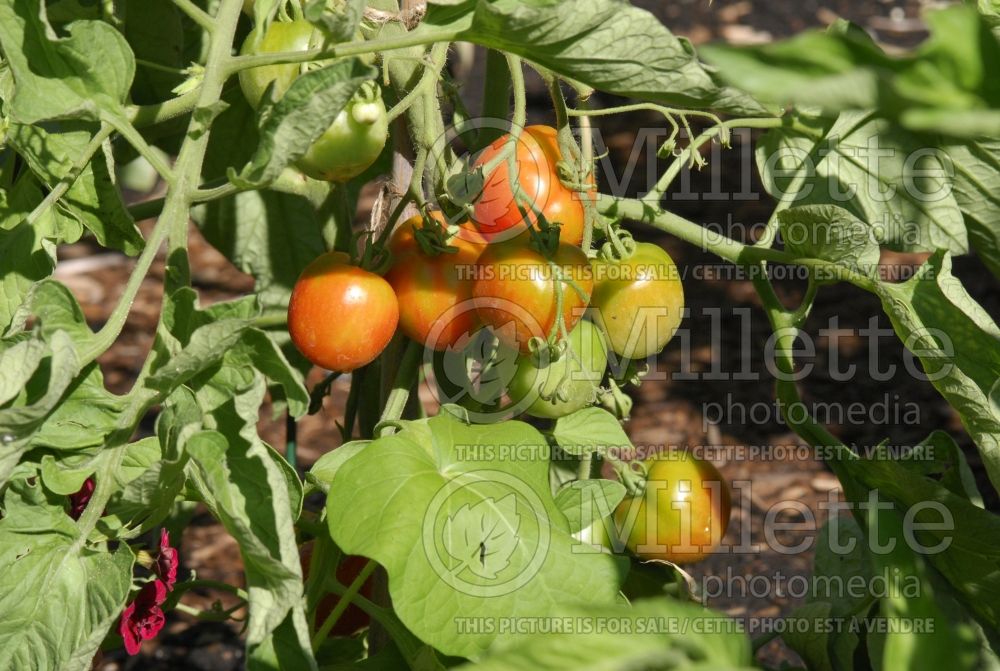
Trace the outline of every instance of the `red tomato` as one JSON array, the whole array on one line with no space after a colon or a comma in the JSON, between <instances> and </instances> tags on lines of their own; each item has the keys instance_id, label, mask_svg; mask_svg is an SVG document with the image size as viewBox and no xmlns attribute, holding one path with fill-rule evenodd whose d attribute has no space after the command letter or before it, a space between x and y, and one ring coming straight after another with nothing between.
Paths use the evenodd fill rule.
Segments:
<instances>
[{"instance_id":1,"label":"red tomato","mask_svg":"<svg viewBox=\"0 0 1000 671\"><path fill-rule=\"evenodd\" d=\"M393 256L393 264L386 277L396 294L400 309L400 328L409 338L432 349L445 350L459 342L462 337L475 331L479 324L471 301L472 277L476 263L485 246L485 241L473 231L465 231L446 240L447 245L457 248L456 252L443 252L433 256L425 254L420 247L413 230L424 225L422 217L418 215L402 223L393 233L389 246ZM443 224L445 218L436 211L432 216Z\"/></svg>"},{"instance_id":2,"label":"red tomato","mask_svg":"<svg viewBox=\"0 0 1000 671\"><path fill-rule=\"evenodd\" d=\"M567 188L560 182L556 166L561 159L556 130L550 126L527 126L519 136L516 152L519 182L524 193L550 224L561 224L560 240L577 246L582 242L584 227L584 198L594 198L592 193L585 194ZM522 217L510 186L508 164L504 160L486 179L482 193L475 206L473 219L480 231L490 240L503 241L525 231L527 226ZM474 166L479 167L494 159L502 150L509 137L505 135L495 141L481 153ZM532 224L538 219L531 208L525 208Z\"/></svg>"},{"instance_id":3,"label":"red tomato","mask_svg":"<svg viewBox=\"0 0 1000 671\"><path fill-rule=\"evenodd\" d=\"M503 344L524 353L530 352L529 342L532 337L547 339L557 317L557 279L553 268L543 255L529 247L513 242L490 245L480 258L476 270L472 293L477 312L483 323L490 326ZM569 284L562 284L562 314L567 331L571 331L579 320L593 289L592 268L586 256L578 247L564 243L559 245L552 262L561 269L563 276L572 279L588 298L581 297Z\"/></svg>"},{"instance_id":4,"label":"red tomato","mask_svg":"<svg viewBox=\"0 0 1000 671\"><path fill-rule=\"evenodd\" d=\"M687 451L673 450L657 454L646 461L648 476L645 491L637 497L624 499L614 511L616 530L631 552L641 558L667 560L678 564L695 562L704 558L720 543L729 523L731 508L731 495L728 483L711 463L697 458Z\"/></svg>"},{"instance_id":5,"label":"red tomato","mask_svg":"<svg viewBox=\"0 0 1000 671\"><path fill-rule=\"evenodd\" d=\"M350 264L348 256L338 251L320 256L306 267L293 288L288 311L288 329L295 346L314 364L332 371L349 372L369 363L382 352L394 334L399 318L398 302L391 286L382 277Z\"/></svg>"},{"instance_id":6,"label":"red tomato","mask_svg":"<svg viewBox=\"0 0 1000 671\"><path fill-rule=\"evenodd\" d=\"M370 617L356 605L351 604L342 613L330 632L330 636L349 636L370 624ZM351 555L344 555L337 567L336 580L346 587L352 583L369 561L365 557ZM329 594L321 599L317 606L315 627L319 628L339 601L338 595ZM310 541L300 547L300 561L304 578L309 579L309 567L315 543ZM370 576L362 585L359 594L371 600L374 582Z\"/></svg>"}]
</instances>

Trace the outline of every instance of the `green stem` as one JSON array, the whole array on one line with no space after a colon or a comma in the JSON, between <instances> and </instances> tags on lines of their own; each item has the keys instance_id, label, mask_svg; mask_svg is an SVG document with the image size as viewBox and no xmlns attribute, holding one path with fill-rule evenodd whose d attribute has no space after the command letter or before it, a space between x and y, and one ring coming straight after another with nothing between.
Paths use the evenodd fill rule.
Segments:
<instances>
[{"instance_id":1,"label":"green stem","mask_svg":"<svg viewBox=\"0 0 1000 671\"><path fill-rule=\"evenodd\" d=\"M216 22L209 14L196 5L190 0L173 0L173 3L183 12L207 32L212 33L216 28Z\"/></svg>"},{"instance_id":2,"label":"green stem","mask_svg":"<svg viewBox=\"0 0 1000 671\"><path fill-rule=\"evenodd\" d=\"M104 327L94 336L92 345L80 354L85 366L112 344L120 333L133 301L158 249L171 229L182 226L186 229L190 203L187 193L198 184L209 133L205 132L199 138L192 138L190 132L182 147L175 166L175 182L169 188L162 215L145 247L120 299ZM68 556L76 555L97 524L116 487L114 477L122 462L126 448L136 426L149 407L161 398L161 392L146 389L144 382L150 367L148 359L127 398L128 404L117 419L118 430L108 438L106 449L109 453L108 462L98 475L94 494L77 523L78 536ZM205 79L200 91L198 106L209 109L219 101L224 80L223 71L228 60L241 8L241 0L222 0L205 67Z\"/></svg>"},{"instance_id":3,"label":"green stem","mask_svg":"<svg viewBox=\"0 0 1000 671\"><path fill-rule=\"evenodd\" d=\"M599 194L598 209L604 214L613 218L634 220L653 226L737 265L750 266L766 261L796 264L818 271L825 280L846 281L868 291L873 291L876 287L875 281L868 277L841 265L818 258L800 257L787 251L758 247L741 243L718 233L714 233L691 221L665 210L648 201L615 197Z\"/></svg>"},{"instance_id":4,"label":"green stem","mask_svg":"<svg viewBox=\"0 0 1000 671\"><path fill-rule=\"evenodd\" d=\"M412 340L408 340L398 368L397 373L380 418L380 422L399 420L402 416L410 393L416 382L422 350L421 345Z\"/></svg>"},{"instance_id":5,"label":"green stem","mask_svg":"<svg viewBox=\"0 0 1000 671\"><path fill-rule=\"evenodd\" d=\"M154 125L180 116L193 110L200 96L200 88L167 101L155 104L139 106L131 106L126 109L126 116L135 128L141 128Z\"/></svg>"},{"instance_id":6,"label":"green stem","mask_svg":"<svg viewBox=\"0 0 1000 671\"><path fill-rule=\"evenodd\" d=\"M368 41L358 41L329 46L325 49L313 49L298 51L263 53L234 57L228 65L226 75L233 75L244 69L271 65L301 63L408 48L442 42L451 42L459 37L459 30L440 30L436 32L429 31L409 32L397 36Z\"/></svg>"},{"instance_id":7,"label":"green stem","mask_svg":"<svg viewBox=\"0 0 1000 671\"><path fill-rule=\"evenodd\" d=\"M110 124L104 123L88 144L72 166L69 172L53 186L45 197L26 217L24 223L30 226L36 222L40 217L62 197L75 182L104 142L108 139L114 130Z\"/></svg>"},{"instance_id":8,"label":"green stem","mask_svg":"<svg viewBox=\"0 0 1000 671\"><path fill-rule=\"evenodd\" d=\"M418 655L424 646L401 622L391 610L380 606L360 594L355 594L351 599L351 603L357 606L379 624L390 636L411 668L415 668ZM332 593L343 596L348 589L332 578L327 583L327 587Z\"/></svg>"},{"instance_id":9,"label":"green stem","mask_svg":"<svg viewBox=\"0 0 1000 671\"><path fill-rule=\"evenodd\" d=\"M289 413L286 413L286 459L289 465L294 469L297 467L297 426L295 418Z\"/></svg>"},{"instance_id":10,"label":"green stem","mask_svg":"<svg viewBox=\"0 0 1000 671\"><path fill-rule=\"evenodd\" d=\"M660 178L652 190L642 198L645 202L658 203L684 165L688 164L691 159L701 146L718 135L727 133L731 128L758 128L763 129L780 127L785 122L780 118L740 118L718 123L705 131L691 142L674 160Z\"/></svg>"},{"instance_id":11,"label":"green stem","mask_svg":"<svg viewBox=\"0 0 1000 671\"><path fill-rule=\"evenodd\" d=\"M163 153L151 147L137 130L127 120L109 114L106 120L140 155L144 157L168 185L172 185L175 180L174 170L167 164Z\"/></svg>"},{"instance_id":12,"label":"green stem","mask_svg":"<svg viewBox=\"0 0 1000 671\"><path fill-rule=\"evenodd\" d=\"M404 113L422 95L429 89L432 91L436 88L440 73L446 61L449 45L448 43L440 43L434 45L430 53L429 60L419 81L401 100L388 111L387 116L390 123Z\"/></svg>"},{"instance_id":13,"label":"green stem","mask_svg":"<svg viewBox=\"0 0 1000 671\"><path fill-rule=\"evenodd\" d=\"M369 560L347 588L313 637L312 642L313 651L317 651L328 636L333 627L351 603L352 599L357 595L365 582L377 567L376 562Z\"/></svg>"}]
</instances>

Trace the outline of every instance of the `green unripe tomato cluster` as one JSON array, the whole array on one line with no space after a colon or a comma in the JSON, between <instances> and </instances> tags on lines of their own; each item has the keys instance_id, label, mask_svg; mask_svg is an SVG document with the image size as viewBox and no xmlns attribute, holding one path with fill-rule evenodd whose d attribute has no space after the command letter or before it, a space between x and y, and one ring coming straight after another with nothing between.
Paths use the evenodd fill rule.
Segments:
<instances>
[{"instance_id":1,"label":"green unripe tomato cluster","mask_svg":"<svg viewBox=\"0 0 1000 671\"><path fill-rule=\"evenodd\" d=\"M363 172L375 162L384 147L388 134L387 112L378 87L374 82L367 82L339 113L329 128L317 139L298 162L298 168L307 175L316 179L338 182L350 180ZM266 32L260 36L256 28L249 34L241 50L241 54L254 54L309 50L315 30L309 22L302 20L271 23ZM249 104L255 108L259 107L269 87L274 100L280 100L303 70L301 64L278 64L258 67L241 71L239 77L241 88Z\"/></svg>"}]
</instances>

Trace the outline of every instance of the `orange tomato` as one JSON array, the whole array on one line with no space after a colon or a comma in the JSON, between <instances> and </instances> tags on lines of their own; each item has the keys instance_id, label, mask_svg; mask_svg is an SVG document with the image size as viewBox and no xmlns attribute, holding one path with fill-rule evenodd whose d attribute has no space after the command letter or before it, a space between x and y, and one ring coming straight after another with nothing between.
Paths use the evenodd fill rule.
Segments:
<instances>
[{"instance_id":1,"label":"orange tomato","mask_svg":"<svg viewBox=\"0 0 1000 671\"><path fill-rule=\"evenodd\" d=\"M519 136L515 154L518 171L518 181L525 195L550 224L561 224L561 242L579 246L582 240L584 228L584 198L594 198L592 193L581 193L565 187L558 178L557 165L561 158L556 129L546 126L537 125L526 127ZM491 241L508 240L526 230L527 226L515 200L511 187L507 161L502 161L490 175L485 175L484 188L475 206L473 219L480 232ZM506 135L495 141L481 153L474 165L481 167L496 157L503 149L510 136ZM525 207L529 220L533 225L537 219L533 209Z\"/></svg>"},{"instance_id":2,"label":"orange tomato","mask_svg":"<svg viewBox=\"0 0 1000 671\"><path fill-rule=\"evenodd\" d=\"M288 310L288 329L293 342L300 352L316 365L332 371L349 372L370 363L383 351L395 332L399 317L398 303L391 286L380 276L350 264L348 255L339 252L322 254L306 267L294 286Z\"/></svg>"}]
</instances>

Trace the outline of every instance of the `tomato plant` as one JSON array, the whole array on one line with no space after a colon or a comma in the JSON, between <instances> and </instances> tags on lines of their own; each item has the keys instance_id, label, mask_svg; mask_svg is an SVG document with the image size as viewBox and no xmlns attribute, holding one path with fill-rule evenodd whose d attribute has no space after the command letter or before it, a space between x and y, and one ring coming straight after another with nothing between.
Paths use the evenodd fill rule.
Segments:
<instances>
[{"instance_id":1,"label":"tomato plant","mask_svg":"<svg viewBox=\"0 0 1000 671\"><path fill-rule=\"evenodd\" d=\"M438 241L423 243L432 247L425 251L416 237L423 232L431 233L430 227L425 228L422 217L418 215L402 223L393 233L389 245L393 258L393 264L386 277L396 294L400 307L400 329L410 338L432 349L441 350L454 346L464 337L468 337L479 325L471 301L472 284L468 279L474 266L485 247L485 241L476 239L475 231L467 230L460 234L450 235L438 228ZM444 223L443 217L438 213L433 213L438 226Z\"/></svg>"},{"instance_id":2,"label":"tomato plant","mask_svg":"<svg viewBox=\"0 0 1000 671\"><path fill-rule=\"evenodd\" d=\"M673 451L656 455L645 461L646 478L643 490L636 497L624 499L616 509L614 517L617 529L623 536L629 550L644 559L656 559L685 564L701 560L719 545L729 524L731 509L731 494L728 483L712 464L687 452Z\"/></svg>"},{"instance_id":3,"label":"tomato plant","mask_svg":"<svg viewBox=\"0 0 1000 671\"><path fill-rule=\"evenodd\" d=\"M912 48L887 51L861 26L844 21L773 44L695 46L625 0L256 0L0 0L0 669L139 668L166 626L225 625L244 645L248 669L393 668L768 668L777 637L810 669L997 668L1000 452L1000 330L988 295L1000 274L1000 14L994 1L928 8L919 20L930 37ZM758 374L771 382L742 394L775 406L783 446L835 475L828 521L809 538L816 584L866 583L859 594L809 592L780 602L781 616L766 633L749 601L747 621L711 610L721 602L701 588L731 566L739 577L774 556L726 525L732 502L724 476L688 451L723 441L704 399ZM865 445L810 406L812 353L799 341L817 330L816 314L855 310L845 295L879 306L892 328L871 329L906 351L907 387L937 393L933 433L913 439L913 423L864 421ZM720 381L716 346L677 337L685 301L698 308L744 310L764 334L763 363ZM733 166L717 158L738 137L757 163L738 170L768 193L749 208L696 188L691 168ZM229 535L240 550L214 576L198 547L207 528ZM636 128L634 158L649 167L649 183L638 186L604 149L629 135ZM758 523L771 546L781 521L750 494L733 520ZM722 468L754 484L768 451ZM639 436L660 443L642 467L629 460ZM667 235L684 268L700 271L684 277L658 243ZM689 428L662 420L684 400ZM315 544L311 559L298 557L303 538Z\"/></svg>"},{"instance_id":4,"label":"tomato plant","mask_svg":"<svg viewBox=\"0 0 1000 671\"><path fill-rule=\"evenodd\" d=\"M677 330L683 317L684 299L683 287L677 267L670 257L661 247L648 243L638 243L634 252L626 260L619 262L596 262L594 270L595 286L591 301L592 313L605 331L612 349L619 355L633 359L642 359L660 352Z\"/></svg>"},{"instance_id":5,"label":"tomato plant","mask_svg":"<svg viewBox=\"0 0 1000 671\"><path fill-rule=\"evenodd\" d=\"M527 225L536 223L538 212L551 224L558 224L561 228L561 240L573 245L580 245L584 232L584 199L592 197L590 192L574 190L563 185L556 166L563 160L556 129L548 126L537 125L524 128L515 141L514 159L517 169L518 183L523 193L523 202L516 198L511 183L508 162L504 159L503 152L511 140L511 135L504 135L493 142L478 157L475 165L482 168L495 161L499 161L486 177L482 192L476 203L473 218L480 231L491 240L507 239L526 232ZM529 216L525 220L522 210Z\"/></svg>"},{"instance_id":6,"label":"tomato plant","mask_svg":"<svg viewBox=\"0 0 1000 671\"><path fill-rule=\"evenodd\" d=\"M288 328L292 341L301 353L315 364L332 371L348 372L370 363L383 351L394 333L399 317L398 301L389 283L379 276L351 264L348 256L341 252L331 252L316 259L303 270L291 293L288 309Z\"/></svg>"}]
</instances>

